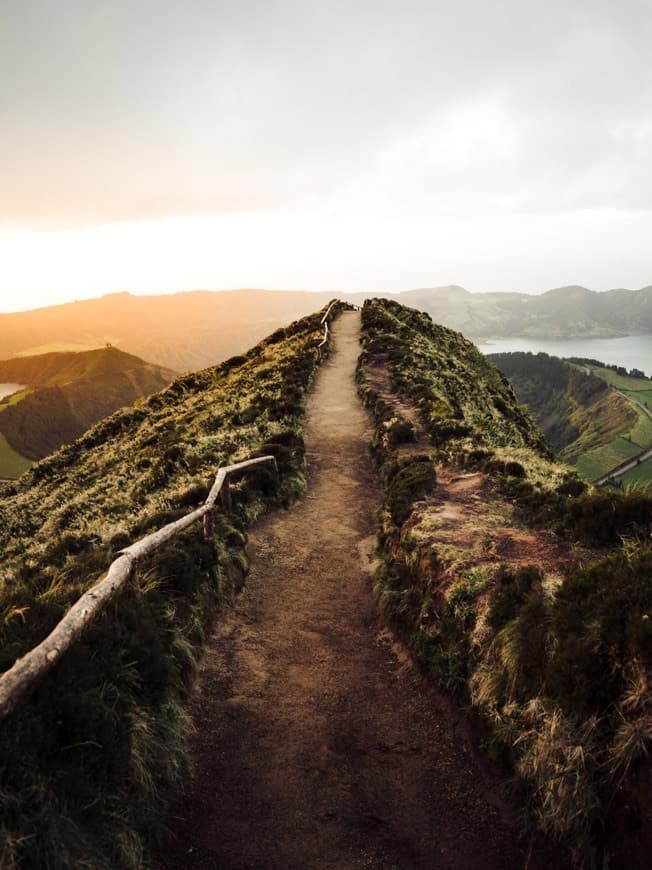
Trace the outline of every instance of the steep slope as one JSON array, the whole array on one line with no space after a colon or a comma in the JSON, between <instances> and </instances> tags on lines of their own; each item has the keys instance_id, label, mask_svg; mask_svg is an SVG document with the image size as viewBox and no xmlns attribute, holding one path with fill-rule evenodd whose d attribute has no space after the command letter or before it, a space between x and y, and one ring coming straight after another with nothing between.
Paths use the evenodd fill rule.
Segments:
<instances>
[{"instance_id":1,"label":"steep slope","mask_svg":"<svg viewBox=\"0 0 652 870\"><path fill-rule=\"evenodd\" d=\"M629 431L636 421L636 413L622 395L610 389L604 380L569 363L543 353L489 354L488 359L500 369L510 382L519 401L528 407L551 445L564 459L574 463L582 454L603 446Z\"/></svg>"},{"instance_id":2,"label":"steep slope","mask_svg":"<svg viewBox=\"0 0 652 870\"><path fill-rule=\"evenodd\" d=\"M120 408L162 389L173 379L175 373L112 347L104 347L93 351L53 353L0 361L0 381L15 381L32 388L0 403L0 432L14 451L27 459L37 460L77 438L92 425Z\"/></svg>"},{"instance_id":3,"label":"steep slope","mask_svg":"<svg viewBox=\"0 0 652 870\"><path fill-rule=\"evenodd\" d=\"M532 412L549 442L564 460L573 464L587 480L596 480L628 458L637 456L652 445L652 426L645 404L651 393L652 381L618 372L594 361L584 360L564 361L546 354L512 353L487 356L509 378L518 398Z\"/></svg>"},{"instance_id":4,"label":"steep slope","mask_svg":"<svg viewBox=\"0 0 652 870\"><path fill-rule=\"evenodd\" d=\"M316 348L322 336L321 313L280 329L245 355L177 380L167 389L102 421L71 445L34 465L17 483L0 485L0 547L3 552L0 589L0 669L4 670L52 629L68 607L105 571L115 553L131 541L185 513L205 498L217 467L262 452L276 456L280 478L261 465L233 487L233 510L216 512L214 539L206 540L200 530L190 529L140 564L133 588L121 594L75 645L35 693L8 717L0 731L0 866L142 868L145 836L160 828L162 807L177 789L187 770L185 699L210 619L241 583L247 567L245 526L271 502L288 504L304 483L301 426L304 398L316 368Z\"/></svg>"},{"instance_id":5,"label":"steep slope","mask_svg":"<svg viewBox=\"0 0 652 870\"><path fill-rule=\"evenodd\" d=\"M385 483L380 532L383 560L377 576L377 591L383 607L432 677L470 702L486 723L490 747L513 765L525 790L522 798L537 829L562 844L580 867L646 868L652 839L652 815L647 794L652 744L650 687L652 590L652 498L641 494L592 491L568 468L553 460L530 418L524 415L504 377L461 336L431 322L427 315L378 299L363 308L363 352L360 362L360 389L377 422L373 445Z\"/></svg>"}]
</instances>

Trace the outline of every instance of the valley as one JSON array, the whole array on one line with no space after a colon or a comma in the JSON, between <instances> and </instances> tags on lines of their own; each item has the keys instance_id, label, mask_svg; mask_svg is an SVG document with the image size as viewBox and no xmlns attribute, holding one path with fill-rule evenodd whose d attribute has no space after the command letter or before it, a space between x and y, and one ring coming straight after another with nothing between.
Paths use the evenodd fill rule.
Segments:
<instances>
[{"instance_id":1,"label":"valley","mask_svg":"<svg viewBox=\"0 0 652 870\"><path fill-rule=\"evenodd\" d=\"M125 292L22 312L0 314L0 345L5 356L32 355L64 350L81 351L111 343L136 356L175 371L198 370L242 352L275 329L326 304L334 293L278 290L242 289L214 291L194 290L163 295L140 296ZM550 354L590 356L644 369L652 375L652 288L598 292L575 286L557 288L538 295L514 292L472 293L456 285L380 294L428 313L434 321L464 334L490 352L529 349L547 350ZM339 293L342 299L359 306L378 293ZM505 338L517 344L503 345Z\"/></svg>"},{"instance_id":2,"label":"valley","mask_svg":"<svg viewBox=\"0 0 652 870\"><path fill-rule=\"evenodd\" d=\"M647 453L652 446L652 411L647 405L650 401L652 380L615 370L587 359L575 358L563 360L540 353L514 352L487 356L508 377L519 399L532 412L551 445L563 459L573 464L585 480L604 483L610 480L620 485L636 482L646 485L652 481L652 464ZM632 466L622 470L618 467L629 460L633 460Z\"/></svg>"}]
</instances>

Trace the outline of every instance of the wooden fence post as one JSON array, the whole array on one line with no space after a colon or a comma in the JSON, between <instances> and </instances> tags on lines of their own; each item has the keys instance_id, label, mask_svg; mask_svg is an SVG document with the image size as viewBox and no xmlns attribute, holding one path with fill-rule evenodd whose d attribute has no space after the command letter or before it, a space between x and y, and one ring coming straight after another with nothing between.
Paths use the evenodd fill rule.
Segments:
<instances>
[{"instance_id":1,"label":"wooden fence post","mask_svg":"<svg viewBox=\"0 0 652 870\"><path fill-rule=\"evenodd\" d=\"M220 493L220 497L224 511L230 513L232 510L232 496L228 479L226 479L221 489Z\"/></svg>"},{"instance_id":2,"label":"wooden fence post","mask_svg":"<svg viewBox=\"0 0 652 870\"><path fill-rule=\"evenodd\" d=\"M203 530L205 539L209 542L213 542L214 536L214 519L212 510L204 514L203 523Z\"/></svg>"}]
</instances>

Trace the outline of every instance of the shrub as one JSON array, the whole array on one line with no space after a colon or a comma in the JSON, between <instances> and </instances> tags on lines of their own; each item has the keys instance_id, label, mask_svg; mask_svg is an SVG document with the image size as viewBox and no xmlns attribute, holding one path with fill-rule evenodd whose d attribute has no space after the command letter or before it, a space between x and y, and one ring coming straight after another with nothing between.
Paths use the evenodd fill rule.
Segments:
<instances>
[{"instance_id":1,"label":"shrub","mask_svg":"<svg viewBox=\"0 0 652 870\"><path fill-rule=\"evenodd\" d=\"M392 476L386 491L386 501L393 522L399 525L405 521L411 512L414 502L431 492L436 483L436 474L431 458L426 456L414 456L402 461L401 465Z\"/></svg>"},{"instance_id":2,"label":"shrub","mask_svg":"<svg viewBox=\"0 0 652 870\"><path fill-rule=\"evenodd\" d=\"M387 431L388 439L390 447L395 447L403 443L414 442L415 438L415 432L413 424L410 421L402 419L398 419L391 423Z\"/></svg>"}]
</instances>

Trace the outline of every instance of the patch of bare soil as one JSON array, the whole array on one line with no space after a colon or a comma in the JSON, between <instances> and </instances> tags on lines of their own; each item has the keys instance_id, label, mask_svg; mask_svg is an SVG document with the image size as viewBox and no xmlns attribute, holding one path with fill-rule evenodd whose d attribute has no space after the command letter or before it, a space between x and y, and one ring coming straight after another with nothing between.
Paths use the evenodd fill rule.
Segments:
<instances>
[{"instance_id":1,"label":"patch of bare soil","mask_svg":"<svg viewBox=\"0 0 652 870\"><path fill-rule=\"evenodd\" d=\"M424 500L422 508L413 514L408 525L418 530L421 537L428 535L444 556L449 555L457 570L474 567L490 567L502 562L517 567L528 564L540 567L552 583L558 583L574 563L596 559L595 554L576 546L572 547L550 532L522 528L515 516L514 507L498 493L490 477L480 472L471 473L447 466L437 465L437 488L432 497ZM427 448L430 443L416 408L393 392L387 375L385 355L377 354L365 366L364 373L368 384L394 411L414 423L416 443L402 445L398 452L404 454Z\"/></svg>"},{"instance_id":2,"label":"patch of bare soil","mask_svg":"<svg viewBox=\"0 0 652 870\"><path fill-rule=\"evenodd\" d=\"M223 870L309 870L347 868L477 870L525 867L525 859L518 844L513 813L505 797L503 780L476 748L465 717L452 702L422 677L380 618L372 595L370 569L380 488L369 457L370 424L355 391L354 370L358 353L359 314L345 313L335 322L335 352L322 370L310 400L305 434L309 457L309 486L306 496L288 512L269 514L251 534L252 572L228 619L219 625L208 648L193 699L195 776L169 819L174 832L161 863L165 868L219 868ZM477 493L459 479L457 493L470 500Z\"/></svg>"},{"instance_id":3,"label":"patch of bare soil","mask_svg":"<svg viewBox=\"0 0 652 870\"><path fill-rule=\"evenodd\" d=\"M516 518L513 505L500 496L490 478L480 473L467 473L441 466L437 469L437 486L433 496L425 501L422 509L416 512L412 521L423 532L429 527L435 545L444 549L448 546L464 552L463 565L458 560L457 567L485 567L505 563L516 568L523 565L536 565L554 582L558 582L574 563L591 560L596 557L588 551L571 545L546 530L534 530L521 527Z\"/></svg>"}]
</instances>

